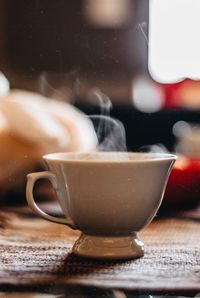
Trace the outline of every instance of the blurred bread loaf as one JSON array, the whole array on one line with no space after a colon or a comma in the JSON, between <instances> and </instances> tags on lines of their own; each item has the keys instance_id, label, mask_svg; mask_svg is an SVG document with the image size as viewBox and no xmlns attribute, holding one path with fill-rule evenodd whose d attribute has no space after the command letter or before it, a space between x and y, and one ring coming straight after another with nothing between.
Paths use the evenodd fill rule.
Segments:
<instances>
[{"instance_id":1,"label":"blurred bread loaf","mask_svg":"<svg viewBox=\"0 0 200 298\"><path fill-rule=\"evenodd\" d=\"M17 193L24 190L26 178L26 174L32 171L36 171L42 164L42 155L49 153L60 151L91 151L95 150L97 141L93 126L89 119L77 109L69 104L52 99L50 99L38 94L19 90L12 90L14 91L0 92L0 198L10 193Z\"/></svg>"}]
</instances>

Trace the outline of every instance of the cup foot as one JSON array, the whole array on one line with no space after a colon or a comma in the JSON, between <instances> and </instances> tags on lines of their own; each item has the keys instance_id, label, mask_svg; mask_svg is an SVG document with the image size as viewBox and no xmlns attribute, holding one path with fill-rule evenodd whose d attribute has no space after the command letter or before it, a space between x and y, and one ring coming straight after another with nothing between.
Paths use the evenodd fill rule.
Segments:
<instances>
[{"instance_id":1,"label":"cup foot","mask_svg":"<svg viewBox=\"0 0 200 298\"><path fill-rule=\"evenodd\" d=\"M144 255L144 246L143 242L138 239L136 233L135 233L130 236L111 237L107 236L94 236L90 235L82 234L76 242L73 247L73 253L80 256L85 257L91 258L106 259L133 259L141 257Z\"/></svg>"}]
</instances>

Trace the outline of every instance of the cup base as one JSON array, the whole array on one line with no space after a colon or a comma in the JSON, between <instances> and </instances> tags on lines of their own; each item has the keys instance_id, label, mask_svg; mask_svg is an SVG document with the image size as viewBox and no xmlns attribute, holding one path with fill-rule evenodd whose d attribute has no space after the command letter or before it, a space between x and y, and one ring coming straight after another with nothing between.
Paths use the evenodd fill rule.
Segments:
<instances>
[{"instance_id":1,"label":"cup base","mask_svg":"<svg viewBox=\"0 0 200 298\"><path fill-rule=\"evenodd\" d=\"M99 236L87 235L83 233L76 242L73 247L73 253L80 256L84 257L102 259L133 259L138 258L144 256L144 246L143 242L138 239L136 233L135 233L130 236L111 237L107 236Z\"/></svg>"}]
</instances>

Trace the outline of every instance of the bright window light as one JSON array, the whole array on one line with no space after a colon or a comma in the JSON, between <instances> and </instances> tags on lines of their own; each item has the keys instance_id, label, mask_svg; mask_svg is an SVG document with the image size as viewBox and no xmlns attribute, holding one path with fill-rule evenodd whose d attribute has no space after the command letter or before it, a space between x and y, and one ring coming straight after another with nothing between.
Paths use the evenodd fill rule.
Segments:
<instances>
[{"instance_id":1,"label":"bright window light","mask_svg":"<svg viewBox=\"0 0 200 298\"><path fill-rule=\"evenodd\" d=\"M180 81L186 78L196 80L200 79L200 15L199 17L200 9L200 0L149 0L149 61L148 63L149 71L153 79L161 83L172 83Z\"/></svg>"}]
</instances>

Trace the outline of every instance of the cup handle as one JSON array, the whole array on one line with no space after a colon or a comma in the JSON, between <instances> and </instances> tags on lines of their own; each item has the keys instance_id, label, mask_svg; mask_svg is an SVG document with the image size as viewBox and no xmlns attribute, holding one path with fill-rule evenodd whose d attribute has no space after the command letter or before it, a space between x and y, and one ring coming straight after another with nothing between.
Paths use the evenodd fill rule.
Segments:
<instances>
[{"instance_id":1,"label":"cup handle","mask_svg":"<svg viewBox=\"0 0 200 298\"><path fill-rule=\"evenodd\" d=\"M44 179L44 178L48 179L51 183L54 189L57 190L58 188L56 177L52 172L48 171L45 171L41 172L31 173L27 175L26 195L26 197L29 207L37 214L43 218L52 222L58 223L61 224L65 224L72 228L72 229L76 229L76 228L73 222L65 218L61 218L50 215L41 210L36 203L33 196L33 190L35 183L38 179Z\"/></svg>"}]
</instances>

